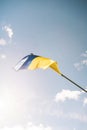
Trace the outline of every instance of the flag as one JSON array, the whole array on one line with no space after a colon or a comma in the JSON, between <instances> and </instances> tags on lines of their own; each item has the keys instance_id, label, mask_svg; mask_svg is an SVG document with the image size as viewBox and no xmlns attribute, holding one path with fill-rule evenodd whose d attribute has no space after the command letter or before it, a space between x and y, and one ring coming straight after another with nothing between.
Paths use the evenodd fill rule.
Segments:
<instances>
[{"instance_id":1,"label":"flag","mask_svg":"<svg viewBox=\"0 0 87 130\"><path fill-rule=\"evenodd\" d=\"M49 68L49 67L55 71L59 74L61 75L61 73L59 69L58 64L57 62L49 58L44 57L36 55L35 55L31 53L32 54L28 55L21 59L15 67L16 72L17 71L23 69L28 69L33 70L41 68L41 69L45 69Z\"/></svg>"},{"instance_id":2,"label":"flag","mask_svg":"<svg viewBox=\"0 0 87 130\"><path fill-rule=\"evenodd\" d=\"M82 87L70 79L66 76L60 72L58 65L59 64L55 61L49 58L44 57L36 55L35 56L32 52L31 54L26 56L19 61L15 67L14 67L16 71L24 69L28 69L33 70L41 68L42 69L46 69L50 67L52 69L62 76L62 77L66 79L75 85L82 90L87 93L87 90L86 90Z\"/></svg>"}]
</instances>

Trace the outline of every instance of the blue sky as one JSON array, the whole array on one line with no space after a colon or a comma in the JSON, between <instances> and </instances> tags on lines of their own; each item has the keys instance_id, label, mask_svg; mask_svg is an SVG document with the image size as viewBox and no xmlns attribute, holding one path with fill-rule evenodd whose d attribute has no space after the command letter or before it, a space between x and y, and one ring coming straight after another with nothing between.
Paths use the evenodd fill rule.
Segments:
<instances>
[{"instance_id":1,"label":"blue sky","mask_svg":"<svg viewBox=\"0 0 87 130\"><path fill-rule=\"evenodd\" d=\"M19 60L23 57L33 52L35 54L50 58L58 62L61 72L86 89L87 87L87 37L87 4L87 0L14 0L0 0L0 75L1 73L0 80L0 130L83 130L87 130L87 94L83 92L78 88L56 73L50 69L44 70L46 71L41 70L29 71L25 70L17 72L14 71L14 67Z\"/></svg>"}]
</instances>

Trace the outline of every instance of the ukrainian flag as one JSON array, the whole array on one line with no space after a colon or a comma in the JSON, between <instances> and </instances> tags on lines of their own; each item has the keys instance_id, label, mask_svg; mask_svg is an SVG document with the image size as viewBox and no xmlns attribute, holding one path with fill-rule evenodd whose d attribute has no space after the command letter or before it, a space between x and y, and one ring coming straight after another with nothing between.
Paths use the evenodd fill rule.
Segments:
<instances>
[{"instance_id":1,"label":"ukrainian flag","mask_svg":"<svg viewBox=\"0 0 87 130\"><path fill-rule=\"evenodd\" d=\"M36 55L35 55L31 53L32 54L28 55L21 59L15 67L16 72L17 71L23 69L27 69L34 70L40 68L45 69L49 68L49 67L55 71L63 77L75 85L82 90L87 93L87 89L86 91L83 87L80 86L76 83L60 72L57 62L49 58L44 57Z\"/></svg>"},{"instance_id":2,"label":"ukrainian flag","mask_svg":"<svg viewBox=\"0 0 87 130\"><path fill-rule=\"evenodd\" d=\"M27 69L34 70L39 68L44 69L46 69L50 67L51 68L59 74L61 75L61 73L58 67L58 66L57 62L49 58L46 58L41 56L35 55L31 53L31 54L26 56L20 60L18 64L15 66L15 70L18 71L16 70Z\"/></svg>"}]
</instances>

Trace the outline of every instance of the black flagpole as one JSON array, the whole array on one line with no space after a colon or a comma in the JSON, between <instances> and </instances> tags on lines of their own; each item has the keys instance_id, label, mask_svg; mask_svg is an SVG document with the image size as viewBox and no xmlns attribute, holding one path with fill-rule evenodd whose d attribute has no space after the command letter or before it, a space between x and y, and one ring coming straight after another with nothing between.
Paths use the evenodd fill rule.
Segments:
<instances>
[{"instance_id":1,"label":"black flagpole","mask_svg":"<svg viewBox=\"0 0 87 130\"><path fill-rule=\"evenodd\" d=\"M60 75L65 78L69 81L75 85L79 88L83 90L83 91L87 93L87 91L76 83L67 77L63 74Z\"/></svg>"}]
</instances>

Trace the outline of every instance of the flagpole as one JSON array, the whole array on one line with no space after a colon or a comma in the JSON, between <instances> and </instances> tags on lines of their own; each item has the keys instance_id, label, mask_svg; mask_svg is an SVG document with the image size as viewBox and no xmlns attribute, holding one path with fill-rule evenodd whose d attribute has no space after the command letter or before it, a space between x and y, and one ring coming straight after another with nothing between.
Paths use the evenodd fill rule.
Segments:
<instances>
[{"instance_id":1,"label":"flagpole","mask_svg":"<svg viewBox=\"0 0 87 130\"><path fill-rule=\"evenodd\" d=\"M63 74L60 75L75 85L79 88L83 90L83 91L87 93L87 91L76 83L67 77Z\"/></svg>"}]
</instances>

